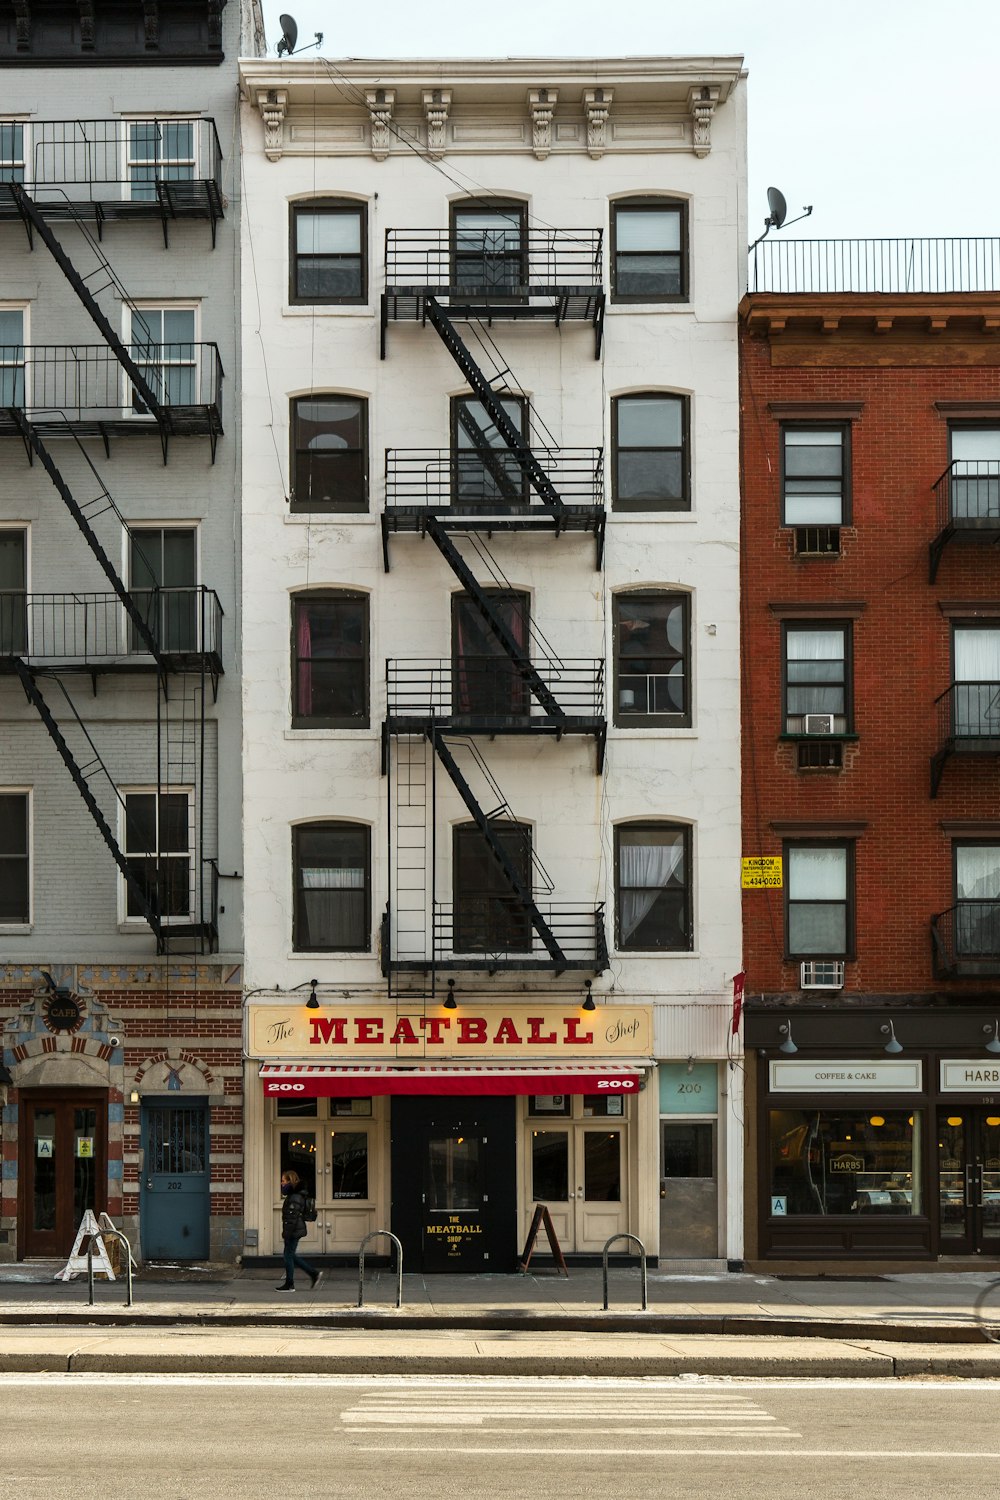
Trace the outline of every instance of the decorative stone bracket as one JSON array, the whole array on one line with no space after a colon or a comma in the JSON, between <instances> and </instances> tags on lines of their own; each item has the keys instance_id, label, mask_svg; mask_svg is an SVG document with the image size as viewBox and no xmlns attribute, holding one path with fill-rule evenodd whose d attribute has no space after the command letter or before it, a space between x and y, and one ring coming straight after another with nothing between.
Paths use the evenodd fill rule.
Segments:
<instances>
[{"instance_id":1,"label":"decorative stone bracket","mask_svg":"<svg viewBox=\"0 0 1000 1500\"><path fill-rule=\"evenodd\" d=\"M264 122L264 152L268 160L275 161L281 159L283 147L283 125L287 104L287 93L282 90L267 89L258 92L256 101Z\"/></svg>"},{"instance_id":2,"label":"decorative stone bracket","mask_svg":"<svg viewBox=\"0 0 1000 1500\"><path fill-rule=\"evenodd\" d=\"M720 96L720 88L716 86L703 85L691 87L688 93L688 109L693 121L693 148L695 156L702 158L711 152L711 125L714 112Z\"/></svg>"},{"instance_id":3,"label":"decorative stone bracket","mask_svg":"<svg viewBox=\"0 0 1000 1500\"><path fill-rule=\"evenodd\" d=\"M385 160L389 153L391 144L391 132L390 127L395 100L395 91L380 88L375 90L367 90L365 96L371 119L371 149L375 160Z\"/></svg>"},{"instance_id":4,"label":"decorative stone bracket","mask_svg":"<svg viewBox=\"0 0 1000 1500\"><path fill-rule=\"evenodd\" d=\"M532 122L532 143L535 156L541 161L547 157L551 148L551 128L553 115L558 99L558 91L547 87L528 91L527 97L528 107Z\"/></svg>"},{"instance_id":5,"label":"decorative stone bracket","mask_svg":"<svg viewBox=\"0 0 1000 1500\"><path fill-rule=\"evenodd\" d=\"M599 159L604 153L607 143L607 123L613 98L613 90L602 88L584 90L583 99L583 106L587 121L587 145L590 156L594 159Z\"/></svg>"},{"instance_id":6,"label":"decorative stone bracket","mask_svg":"<svg viewBox=\"0 0 1000 1500\"><path fill-rule=\"evenodd\" d=\"M428 152L432 159L437 159L444 155L446 147L446 125L452 100L452 90L435 89L422 91L423 105L427 121L428 141Z\"/></svg>"}]
</instances>

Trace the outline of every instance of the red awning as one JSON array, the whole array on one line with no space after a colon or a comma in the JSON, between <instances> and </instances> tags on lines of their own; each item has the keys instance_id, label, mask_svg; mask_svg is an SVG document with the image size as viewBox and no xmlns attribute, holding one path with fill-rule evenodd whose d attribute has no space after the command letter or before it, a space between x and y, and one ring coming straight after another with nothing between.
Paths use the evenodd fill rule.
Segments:
<instances>
[{"instance_id":1,"label":"red awning","mask_svg":"<svg viewBox=\"0 0 1000 1500\"><path fill-rule=\"evenodd\" d=\"M643 1079L643 1069L638 1065L551 1064L520 1067L510 1066L379 1065L359 1066L332 1064L262 1063L260 1071L265 1097L365 1097L387 1095L544 1095L589 1094L620 1095L638 1093Z\"/></svg>"}]
</instances>

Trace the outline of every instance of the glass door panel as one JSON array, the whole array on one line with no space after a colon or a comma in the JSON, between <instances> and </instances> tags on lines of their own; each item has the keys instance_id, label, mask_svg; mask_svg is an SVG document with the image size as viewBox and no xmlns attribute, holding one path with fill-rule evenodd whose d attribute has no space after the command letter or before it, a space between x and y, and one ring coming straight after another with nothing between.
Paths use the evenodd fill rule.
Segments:
<instances>
[{"instance_id":1,"label":"glass door panel","mask_svg":"<svg viewBox=\"0 0 1000 1500\"><path fill-rule=\"evenodd\" d=\"M34 1164L32 1202L32 1228L36 1231L56 1231L56 1174L57 1170L56 1141L56 1115L53 1109L36 1109L34 1117L33 1142Z\"/></svg>"},{"instance_id":2,"label":"glass door panel","mask_svg":"<svg viewBox=\"0 0 1000 1500\"><path fill-rule=\"evenodd\" d=\"M660 1257L695 1258L715 1258L718 1253L718 1224L719 1212L714 1121L662 1122L662 1143L660 1197Z\"/></svg>"},{"instance_id":3,"label":"glass door panel","mask_svg":"<svg viewBox=\"0 0 1000 1500\"><path fill-rule=\"evenodd\" d=\"M483 1205L486 1199L480 1136L446 1133L431 1129L426 1136L423 1249L425 1270L434 1271L481 1269L483 1256Z\"/></svg>"},{"instance_id":4,"label":"glass door panel","mask_svg":"<svg viewBox=\"0 0 1000 1500\"><path fill-rule=\"evenodd\" d=\"M315 1129L299 1126L278 1132L278 1164L274 1179L273 1190L277 1200L276 1207L274 1252L280 1254L282 1247L280 1200L280 1175L293 1169L301 1180L302 1191L308 1196L319 1197L317 1190L317 1169L318 1135ZM318 1221L306 1224L306 1237L301 1243L305 1252L320 1248L321 1241Z\"/></svg>"},{"instance_id":5,"label":"glass door panel","mask_svg":"<svg viewBox=\"0 0 1000 1500\"><path fill-rule=\"evenodd\" d=\"M21 1143L20 1169L24 1184L25 1215L18 1227L18 1257L68 1257L84 1213L89 1209L98 1215L106 1207L106 1101L71 1090L63 1095L36 1096L26 1095L22 1098L19 1135Z\"/></svg>"},{"instance_id":6,"label":"glass door panel","mask_svg":"<svg viewBox=\"0 0 1000 1500\"><path fill-rule=\"evenodd\" d=\"M1000 1114L988 1114L984 1112L980 1117L979 1132L980 1139L979 1182L982 1246L995 1254L1000 1243Z\"/></svg>"},{"instance_id":7,"label":"glass door panel","mask_svg":"<svg viewBox=\"0 0 1000 1500\"><path fill-rule=\"evenodd\" d=\"M531 1167L531 1202L526 1205L529 1221L535 1204L543 1204L548 1208L556 1236L562 1249L572 1248L575 1234L575 1194L572 1183L571 1136L567 1130L534 1129L530 1133Z\"/></svg>"},{"instance_id":8,"label":"glass door panel","mask_svg":"<svg viewBox=\"0 0 1000 1500\"><path fill-rule=\"evenodd\" d=\"M968 1113L955 1110L941 1110L938 1123L938 1178L939 1230L942 1253L955 1253L971 1248L966 1188Z\"/></svg>"},{"instance_id":9,"label":"glass door panel","mask_svg":"<svg viewBox=\"0 0 1000 1500\"><path fill-rule=\"evenodd\" d=\"M75 1223L79 1223L85 1211L96 1209L96 1109L92 1107L74 1109L73 1154L73 1218Z\"/></svg>"}]
</instances>

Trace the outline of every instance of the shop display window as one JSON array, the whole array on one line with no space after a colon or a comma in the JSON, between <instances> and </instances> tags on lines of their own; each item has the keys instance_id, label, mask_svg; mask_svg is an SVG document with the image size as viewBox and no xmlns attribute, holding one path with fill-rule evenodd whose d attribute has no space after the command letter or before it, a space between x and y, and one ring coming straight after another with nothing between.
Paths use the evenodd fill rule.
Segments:
<instances>
[{"instance_id":1,"label":"shop display window","mask_svg":"<svg viewBox=\"0 0 1000 1500\"><path fill-rule=\"evenodd\" d=\"M922 1213L920 1117L905 1109L882 1110L870 1105L864 1108L796 1109L773 1110L770 1115L770 1216L807 1216L910 1215Z\"/></svg>"}]
</instances>

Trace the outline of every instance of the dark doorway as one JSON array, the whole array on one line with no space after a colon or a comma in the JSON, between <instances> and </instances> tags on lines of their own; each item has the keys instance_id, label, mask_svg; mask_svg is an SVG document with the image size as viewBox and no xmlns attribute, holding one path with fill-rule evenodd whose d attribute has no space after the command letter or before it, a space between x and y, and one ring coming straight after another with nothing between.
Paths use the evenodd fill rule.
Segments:
<instances>
[{"instance_id":1,"label":"dark doorway","mask_svg":"<svg viewBox=\"0 0 1000 1500\"><path fill-rule=\"evenodd\" d=\"M522 902L514 892L478 824L461 824L453 830L454 947L456 952L502 954L531 952L533 927ZM532 843L530 826L495 818L488 826L526 891L532 888Z\"/></svg>"},{"instance_id":2,"label":"dark doorway","mask_svg":"<svg viewBox=\"0 0 1000 1500\"><path fill-rule=\"evenodd\" d=\"M938 1117L937 1154L939 1220L939 1253L943 1255L987 1253L1000 1256L1000 1109L949 1105L940 1108Z\"/></svg>"},{"instance_id":3,"label":"dark doorway","mask_svg":"<svg viewBox=\"0 0 1000 1500\"><path fill-rule=\"evenodd\" d=\"M98 1214L106 1209L107 1157L107 1095L76 1090L55 1093L25 1093L21 1099L19 1133L21 1146L20 1177L21 1189L18 1258L45 1257L68 1258L83 1214L88 1210Z\"/></svg>"},{"instance_id":4,"label":"dark doorway","mask_svg":"<svg viewBox=\"0 0 1000 1500\"><path fill-rule=\"evenodd\" d=\"M399 1098L392 1100L391 1133L392 1227L404 1246L405 1266L427 1273L513 1271L517 1255L515 1164L516 1123L513 1098Z\"/></svg>"}]
</instances>

